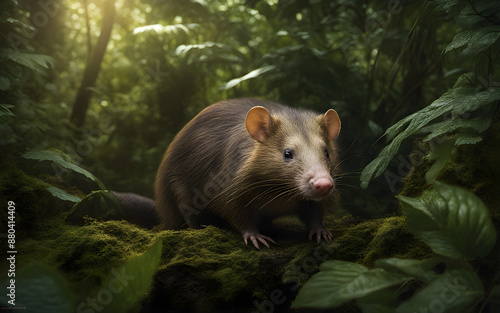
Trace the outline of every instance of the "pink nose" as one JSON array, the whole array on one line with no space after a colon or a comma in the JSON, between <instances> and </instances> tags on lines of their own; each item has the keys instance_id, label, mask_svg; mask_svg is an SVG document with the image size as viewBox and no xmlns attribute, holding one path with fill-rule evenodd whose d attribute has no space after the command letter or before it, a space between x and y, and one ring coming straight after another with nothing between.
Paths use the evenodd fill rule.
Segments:
<instances>
[{"instance_id":1,"label":"pink nose","mask_svg":"<svg viewBox=\"0 0 500 313\"><path fill-rule=\"evenodd\" d=\"M333 184L329 179L325 178L321 178L319 179L313 183L313 187L316 192L318 196L326 196L333 188Z\"/></svg>"}]
</instances>

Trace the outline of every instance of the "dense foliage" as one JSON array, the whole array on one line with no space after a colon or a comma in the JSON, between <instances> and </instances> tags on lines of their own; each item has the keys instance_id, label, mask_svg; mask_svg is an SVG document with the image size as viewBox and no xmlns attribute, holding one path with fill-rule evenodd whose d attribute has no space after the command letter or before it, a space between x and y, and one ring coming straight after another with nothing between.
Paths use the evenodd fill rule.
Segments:
<instances>
[{"instance_id":1,"label":"dense foliage","mask_svg":"<svg viewBox=\"0 0 500 313\"><path fill-rule=\"evenodd\" d=\"M432 190L427 190L417 199L402 195L398 196L408 225L419 238L431 247L438 257L426 260L380 259L375 262L376 268L369 270L362 265L341 261L329 261L322 264L321 271L306 284L297 297L295 305L299 307L329 308L338 306L354 298L363 312L400 312L433 311L448 312L495 311L497 307L498 280L489 281L486 293L480 278L467 260L487 255L494 247L497 236L489 211L481 200L466 190L445 184L436 180L462 145L474 145L483 140L483 135L499 118L500 85L494 81L499 49L500 27L500 9L498 3L483 1L465 3L457 1L444 0L433 3L441 10L457 18L462 29L447 46L444 53L459 49L461 57L475 61L475 67L463 68L466 73L460 76L454 86L431 104L399 121L387 129L385 134L391 141L370 164L365 167L361 175L362 186L366 187L372 178L383 174L387 182L398 178L387 170L389 163L396 155L404 140L415 134L429 134L421 140L429 148L427 153L420 151L419 157L432 163L425 172L425 183L432 184ZM416 280L423 282L422 287L406 301L402 286ZM452 280L461 282L455 289L448 283ZM454 292L455 298L445 296L447 292ZM442 269L437 272L438 264Z\"/></svg>"},{"instance_id":2,"label":"dense foliage","mask_svg":"<svg viewBox=\"0 0 500 313\"><path fill-rule=\"evenodd\" d=\"M494 266L490 281L473 267L494 248L496 219L490 220L491 208L472 192L441 181L444 169L459 158L470 158L490 136L482 151L490 149L489 160L499 155L492 147L498 128L500 89L498 69L500 46L500 8L498 1L444 0L421 1L391 0L101 0L1 0L0 5L0 156L5 164L16 163L45 182L43 188L52 196L74 204L83 198L111 206L119 206L109 190L130 191L151 197L154 178L164 151L180 129L203 108L220 100L238 97L259 97L321 112L334 107L343 122L339 142L343 174L337 186L342 191L342 206L356 218L372 218L398 214L399 206L413 234L429 246L435 256L424 260L390 258L363 265L339 260L326 262L300 293L294 306L332 308L357 298L363 312L414 312L427 305L453 278L465 282L460 298L442 311L481 309L494 311L493 296L500 294L498 272ZM114 305L132 308L150 284L160 256L160 243L125 265L142 278L125 293ZM63 279L54 271L43 285L65 295ZM22 274L38 280L41 272L49 271L44 264L35 264ZM406 285L418 281L418 293L407 302ZM26 219L30 228L45 211L37 207L36 215ZM144 271L136 265L139 259L149 264ZM76 305L69 300L59 303L63 308ZM408 172L421 180L414 185ZM394 197L402 191L404 176L406 180L404 195ZM50 161L45 168L36 161ZM491 193L481 195L492 202ZM464 161L460 170L471 164ZM478 156L473 167L482 161Z\"/></svg>"},{"instance_id":3,"label":"dense foliage","mask_svg":"<svg viewBox=\"0 0 500 313\"><path fill-rule=\"evenodd\" d=\"M375 215L395 209L392 185L384 182L373 186L362 198L350 196L349 186L358 185L356 175L375 155L383 143L377 140L383 131L399 119L422 108L452 86L464 65L463 59L442 57L441 53L456 32L457 25L427 2L359 1L117 1L113 27L95 85L86 88L92 91L84 125L78 129L70 120L78 90L98 44L106 16L105 3L115 1L42 1L42 5L33 2L11 0L2 2L2 116L2 143L7 150L22 153L29 149L55 148L67 154L101 179L108 188L121 191L132 191L151 196L152 182L163 152L178 130L203 107L225 98L255 96L322 111L334 107L344 121L341 139L347 176L343 183L344 203L360 214ZM371 201L374 196L388 198L382 202Z\"/></svg>"}]
</instances>

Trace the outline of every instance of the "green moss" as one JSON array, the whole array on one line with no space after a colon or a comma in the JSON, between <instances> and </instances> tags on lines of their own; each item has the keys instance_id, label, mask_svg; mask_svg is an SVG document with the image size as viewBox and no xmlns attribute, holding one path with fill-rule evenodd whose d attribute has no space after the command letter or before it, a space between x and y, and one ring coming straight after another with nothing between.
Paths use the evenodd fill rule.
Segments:
<instances>
[{"instance_id":1,"label":"green moss","mask_svg":"<svg viewBox=\"0 0 500 313\"><path fill-rule=\"evenodd\" d=\"M407 226L405 218L400 216L384 219L377 231L373 239L368 246L363 261L366 265L371 266L378 259L395 257L407 259L409 258L422 259L432 255L431 249L413 235Z\"/></svg>"},{"instance_id":2,"label":"green moss","mask_svg":"<svg viewBox=\"0 0 500 313\"><path fill-rule=\"evenodd\" d=\"M25 266L35 261L41 261L60 270L67 279L73 291L85 293L79 295L80 298L87 296L95 289L99 287L103 279L110 273L111 269L119 267L132 257L145 251L155 240L155 234L147 232L124 221L117 221L98 223L98 222L82 227L69 225L64 222L64 215L55 218L39 221L39 226L32 236L23 240L19 244L18 254L19 266Z\"/></svg>"},{"instance_id":3,"label":"green moss","mask_svg":"<svg viewBox=\"0 0 500 313\"><path fill-rule=\"evenodd\" d=\"M9 201L14 201L16 209L16 228L19 238L28 237L31 231L37 227L39 220L44 218L48 215L52 215L56 212L58 207L56 202L47 189L50 186L41 180L26 174L18 167L16 160L12 157L3 156L0 160L0 195L0 199L1 203L5 204ZM2 209L0 215L1 221L7 221L7 210ZM2 222L0 227L5 228L7 224ZM6 233L3 229L1 232Z\"/></svg>"},{"instance_id":4,"label":"green moss","mask_svg":"<svg viewBox=\"0 0 500 313\"><path fill-rule=\"evenodd\" d=\"M276 250L263 249L260 253L253 248L244 246L241 236L231 231L209 226L203 229L188 229L180 231L162 231L159 236L164 242L164 248L161 265L159 271L161 276L169 277L168 279L184 286L195 285L198 290L195 295L187 292L192 299L185 298L183 302L177 304L183 306L190 305L190 301L211 305L222 302L228 302L244 295L249 298L255 292L259 293L269 288L269 277L277 274L271 271L276 271L277 266L270 266L270 272L266 271L266 267L272 264L276 265L276 259L270 256L277 254ZM166 293L171 295L174 291L167 287ZM176 294L176 301L183 301Z\"/></svg>"}]
</instances>

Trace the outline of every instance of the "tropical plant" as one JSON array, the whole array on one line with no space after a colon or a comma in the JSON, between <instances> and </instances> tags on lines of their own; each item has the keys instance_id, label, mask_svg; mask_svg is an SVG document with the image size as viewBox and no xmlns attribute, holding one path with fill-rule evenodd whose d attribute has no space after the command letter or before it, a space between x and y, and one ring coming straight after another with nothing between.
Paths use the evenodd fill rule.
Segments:
<instances>
[{"instance_id":1,"label":"tropical plant","mask_svg":"<svg viewBox=\"0 0 500 313\"><path fill-rule=\"evenodd\" d=\"M435 181L433 190L425 192L420 198L399 197L405 217L411 230L439 256L424 260L401 259L395 258L376 260L373 270L359 264L337 260L324 262L320 267L320 272L313 276L301 289L293 305L297 307L332 308L351 300L356 299L363 312L424 312L438 308L440 312L468 312L482 300L484 306L495 299L485 297L485 290L490 290L491 286L485 287L468 260L488 254L494 246L497 236L487 208L480 199L470 192L461 188ZM402 287L408 284L418 287L409 290Z\"/></svg>"},{"instance_id":2,"label":"tropical plant","mask_svg":"<svg viewBox=\"0 0 500 313\"><path fill-rule=\"evenodd\" d=\"M464 65L475 67L473 72L462 69L453 72L467 72L460 76L452 88L426 107L402 119L387 129L384 135L391 141L371 163L366 166L361 175L361 185L366 188L372 179L383 174L388 176L387 167L398 152L404 140L416 134L428 134L421 140L430 147L430 154L421 156L435 162L425 174L426 182L433 187L417 198L398 196L408 225L415 235L428 245L437 256L428 260L382 259L375 261L373 270L362 265L341 261L328 261L321 265L320 271L305 284L294 303L296 307L332 308L356 298L362 312L417 312L438 310L442 312L468 312L474 307L496 307L494 298L500 287L489 281L485 287L469 260L487 255L495 244L497 236L487 208L479 198L467 190L440 182L435 180L459 145L474 145L482 140L482 136L497 120L499 111L500 87L496 82L495 67L500 49L500 9L497 5L487 1L466 2L450 0L432 1L436 7L458 20L463 29L453 39L443 51L449 55L453 51L460 50L458 58L472 60L472 64L464 61ZM405 294L408 290L407 285L412 286L410 294Z\"/></svg>"}]
</instances>

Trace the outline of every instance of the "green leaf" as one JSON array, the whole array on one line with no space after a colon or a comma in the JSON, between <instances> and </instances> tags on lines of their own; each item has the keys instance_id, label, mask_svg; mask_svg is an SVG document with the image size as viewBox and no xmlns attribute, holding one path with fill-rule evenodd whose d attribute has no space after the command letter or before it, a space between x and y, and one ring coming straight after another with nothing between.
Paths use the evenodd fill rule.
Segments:
<instances>
[{"instance_id":1,"label":"green leaf","mask_svg":"<svg viewBox=\"0 0 500 313\"><path fill-rule=\"evenodd\" d=\"M479 133L486 131L490 126L492 121L491 117L477 117L472 119L448 119L444 121L437 123L431 124L422 128L420 131L422 133L431 133L424 139L425 143L439 136L450 133L458 129L469 129Z\"/></svg>"},{"instance_id":2,"label":"green leaf","mask_svg":"<svg viewBox=\"0 0 500 313\"><path fill-rule=\"evenodd\" d=\"M486 255L494 246L496 239L496 232L489 216L488 210L480 199L467 190L435 181L433 185L434 190L426 192L418 199L401 196L396 197L401 201L402 209L411 230L436 253L457 259L468 259Z\"/></svg>"},{"instance_id":3,"label":"green leaf","mask_svg":"<svg viewBox=\"0 0 500 313\"><path fill-rule=\"evenodd\" d=\"M444 53L448 53L450 51L467 45L470 40L476 32L476 30L465 30L455 35L455 36L452 41L446 48L444 52Z\"/></svg>"},{"instance_id":4,"label":"green leaf","mask_svg":"<svg viewBox=\"0 0 500 313\"><path fill-rule=\"evenodd\" d=\"M113 270L110 276L104 282L102 286L103 290L109 290L112 295L112 301L104 307L104 312L128 312L136 306L151 286L153 280L153 276L156 271L160 260L162 248L162 241L158 240L155 244L142 254L129 260L124 266L117 270Z\"/></svg>"},{"instance_id":5,"label":"green leaf","mask_svg":"<svg viewBox=\"0 0 500 313\"><path fill-rule=\"evenodd\" d=\"M0 57L2 57L10 60L26 67L41 74L45 73L45 70L49 69L49 68L54 66L54 59L50 56L38 54L32 54L18 51L10 49L5 49L0 51Z\"/></svg>"},{"instance_id":6,"label":"green leaf","mask_svg":"<svg viewBox=\"0 0 500 313\"><path fill-rule=\"evenodd\" d=\"M269 66L264 66L252 71L249 73L239 78L233 79L228 82L224 85L219 88L222 89L226 90L232 88L237 85L243 81L255 78L259 76L276 68L276 66L272 65L267 65Z\"/></svg>"},{"instance_id":7,"label":"green leaf","mask_svg":"<svg viewBox=\"0 0 500 313\"><path fill-rule=\"evenodd\" d=\"M73 302L64 278L56 271L41 262L36 262L25 268L17 271L15 279L15 290L16 298L15 305L8 304L9 297L5 291L0 294L0 302L2 306L11 306L26 307L26 310L21 311L31 313L60 313L75 312ZM2 287L10 286L10 278L2 282Z\"/></svg>"},{"instance_id":8,"label":"green leaf","mask_svg":"<svg viewBox=\"0 0 500 313\"><path fill-rule=\"evenodd\" d=\"M463 31L455 36L451 43L446 47L445 52L446 53L454 49L465 47L462 53L465 55L477 55L482 51L488 48L496 42L500 37L500 26L487 26L479 29L467 30Z\"/></svg>"},{"instance_id":9,"label":"green leaf","mask_svg":"<svg viewBox=\"0 0 500 313\"><path fill-rule=\"evenodd\" d=\"M363 313L393 313L398 302L398 291L393 289L397 287L393 287L391 288L386 288L370 294L357 300L358 305L361 309Z\"/></svg>"},{"instance_id":10,"label":"green leaf","mask_svg":"<svg viewBox=\"0 0 500 313\"><path fill-rule=\"evenodd\" d=\"M81 200L80 198L69 193L64 190L61 189L54 186L50 186L52 187L48 187L47 189L53 196L58 198L62 200L74 202L75 203L80 201Z\"/></svg>"},{"instance_id":11,"label":"green leaf","mask_svg":"<svg viewBox=\"0 0 500 313\"><path fill-rule=\"evenodd\" d=\"M375 266L383 269L390 272L398 273L409 276L417 278L427 283L431 281L435 278L437 274L431 270L442 261L440 258L431 258L423 260L391 258L388 259L380 259L375 261Z\"/></svg>"},{"instance_id":12,"label":"green leaf","mask_svg":"<svg viewBox=\"0 0 500 313\"><path fill-rule=\"evenodd\" d=\"M6 117L10 117L15 116L13 112L10 111L10 109L14 107L13 105L5 104L0 104L0 120L6 118Z\"/></svg>"},{"instance_id":13,"label":"green leaf","mask_svg":"<svg viewBox=\"0 0 500 313\"><path fill-rule=\"evenodd\" d=\"M109 190L98 190L97 191L93 191L74 205L66 218L66 221L79 224L83 222L85 216L87 216L98 219L115 219L119 220L124 218L123 211L116 198Z\"/></svg>"},{"instance_id":14,"label":"green leaf","mask_svg":"<svg viewBox=\"0 0 500 313\"><path fill-rule=\"evenodd\" d=\"M455 142L455 146L467 144L475 144L483 140L481 136L465 135L459 135Z\"/></svg>"},{"instance_id":15,"label":"green leaf","mask_svg":"<svg viewBox=\"0 0 500 313\"><path fill-rule=\"evenodd\" d=\"M399 306L396 311L397 313L420 312L444 312L454 313L469 312L482 297L484 293L482 284L475 272L469 269L454 269L446 270L444 274L439 275L424 288L419 291L411 298Z\"/></svg>"},{"instance_id":16,"label":"green leaf","mask_svg":"<svg viewBox=\"0 0 500 313\"><path fill-rule=\"evenodd\" d=\"M71 161L70 157L65 154L64 153L52 150L31 150L27 152L21 156L26 159L32 159L40 161L49 161L54 162L58 165L66 169L68 169L83 175L98 184L101 189L105 189L105 187L101 181L91 173L75 164Z\"/></svg>"},{"instance_id":17,"label":"green leaf","mask_svg":"<svg viewBox=\"0 0 500 313\"><path fill-rule=\"evenodd\" d=\"M472 92L471 85L462 89L460 93L455 94L456 100L452 103L451 118L455 119L469 112L471 112L494 102L500 100L500 87L491 87L479 92Z\"/></svg>"},{"instance_id":18,"label":"green leaf","mask_svg":"<svg viewBox=\"0 0 500 313\"><path fill-rule=\"evenodd\" d=\"M399 284L411 279L413 277L396 273L389 272L379 268L369 270L365 267L361 265L349 262L335 260L324 262L320 267L320 272L316 274L303 286L293 304L294 307L332 308L341 305L347 301L365 296L369 294L386 288L393 285Z\"/></svg>"}]
</instances>

